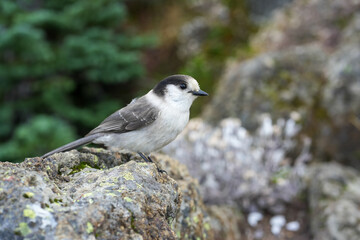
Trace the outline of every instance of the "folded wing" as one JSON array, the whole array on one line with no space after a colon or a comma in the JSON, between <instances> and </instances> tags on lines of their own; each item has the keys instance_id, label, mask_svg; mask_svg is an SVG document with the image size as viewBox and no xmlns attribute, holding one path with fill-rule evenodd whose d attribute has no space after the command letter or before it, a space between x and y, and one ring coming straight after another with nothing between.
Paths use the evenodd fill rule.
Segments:
<instances>
[{"instance_id":1,"label":"folded wing","mask_svg":"<svg viewBox=\"0 0 360 240\"><path fill-rule=\"evenodd\" d=\"M120 110L117 111L108 117L97 127L87 134L87 136L100 133L122 133L131 131L139 129L149 125L154 122L157 118L159 114L159 109L147 101L146 101L145 97L141 97Z\"/></svg>"}]
</instances>

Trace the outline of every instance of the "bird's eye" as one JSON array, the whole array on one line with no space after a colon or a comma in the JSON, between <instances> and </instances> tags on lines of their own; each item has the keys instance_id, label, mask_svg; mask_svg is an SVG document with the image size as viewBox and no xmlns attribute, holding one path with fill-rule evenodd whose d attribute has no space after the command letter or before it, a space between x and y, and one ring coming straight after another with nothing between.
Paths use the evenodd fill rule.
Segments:
<instances>
[{"instance_id":1,"label":"bird's eye","mask_svg":"<svg viewBox=\"0 0 360 240\"><path fill-rule=\"evenodd\" d=\"M187 87L188 86L184 83L183 83L179 85L181 89L186 89Z\"/></svg>"}]
</instances>

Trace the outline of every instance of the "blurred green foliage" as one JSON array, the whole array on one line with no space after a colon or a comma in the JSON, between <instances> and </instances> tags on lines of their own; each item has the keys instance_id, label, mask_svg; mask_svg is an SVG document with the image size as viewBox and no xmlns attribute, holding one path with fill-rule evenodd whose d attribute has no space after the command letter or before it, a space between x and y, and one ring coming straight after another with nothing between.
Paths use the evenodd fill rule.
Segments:
<instances>
[{"instance_id":1,"label":"blurred green foliage","mask_svg":"<svg viewBox=\"0 0 360 240\"><path fill-rule=\"evenodd\" d=\"M4 0L0 2L0 136L0 161L21 161L26 157L41 155L52 149L68 142L85 133L97 124L102 121L104 117L120 107L118 92L125 82L132 82L145 74L141 62L141 50L154 44L154 37L135 35L134 30L126 26L127 14L127 9L122 1L114 0L48 0L44 1L30 0L25 1ZM81 129L81 133L74 130Z\"/></svg>"},{"instance_id":2,"label":"blurred green foliage","mask_svg":"<svg viewBox=\"0 0 360 240\"><path fill-rule=\"evenodd\" d=\"M182 73L196 77L200 84L201 88L212 94L220 77L223 73L223 69L225 69L226 61L232 58L236 58L237 61L251 57L254 53L249 46L249 37L256 32L258 28L250 19L248 6L245 0L219 0L228 11L228 21L219 21L210 23L210 27L205 39L201 44L201 48L200 52L188 59L186 61L180 71ZM209 101L210 98L202 98L196 101L191 110L193 115L200 113L205 101Z\"/></svg>"}]
</instances>

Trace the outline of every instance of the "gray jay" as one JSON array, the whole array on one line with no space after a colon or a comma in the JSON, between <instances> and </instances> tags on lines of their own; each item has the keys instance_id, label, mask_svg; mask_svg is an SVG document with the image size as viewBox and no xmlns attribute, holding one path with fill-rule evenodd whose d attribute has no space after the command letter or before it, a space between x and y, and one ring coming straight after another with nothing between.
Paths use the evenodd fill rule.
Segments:
<instances>
[{"instance_id":1,"label":"gray jay","mask_svg":"<svg viewBox=\"0 0 360 240\"><path fill-rule=\"evenodd\" d=\"M173 75L164 79L145 95L132 101L131 103L107 117L102 123L91 131L84 137L56 149L42 156L43 158L59 152L67 151L89 143L102 144L112 150L125 149L138 153L145 161L152 162L151 158L144 156L160 149L174 140L185 127L189 119L189 110L194 100L199 96L208 96L208 94L200 89L198 82L190 76L184 75Z\"/></svg>"}]
</instances>

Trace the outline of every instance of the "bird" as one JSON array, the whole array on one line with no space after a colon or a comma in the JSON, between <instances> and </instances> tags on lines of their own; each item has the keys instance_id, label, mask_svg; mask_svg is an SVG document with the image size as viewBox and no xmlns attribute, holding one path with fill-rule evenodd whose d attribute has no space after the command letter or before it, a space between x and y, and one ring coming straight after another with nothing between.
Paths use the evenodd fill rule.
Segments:
<instances>
[{"instance_id":1,"label":"bird","mask_svg":"<svg viewBox=\"0 0 360 240\"><path fill-rule=\"evenodd\" d=\"M194 100L200 96L208 96L208 93L200 89L198 82L192 76L177 74L166 77L162 80L152 89L145 95L135 99L126 106L118 110L106 118L96 127L85 136L49 152L41 157L45 158L56 153L71 150L90 143L101 144L111 150L127 150L138 153L146 162L153 162L149 154L159 150L174 140L183 130L186 126L189 120L190 108Z\"/></svg>"}]
</instances>

